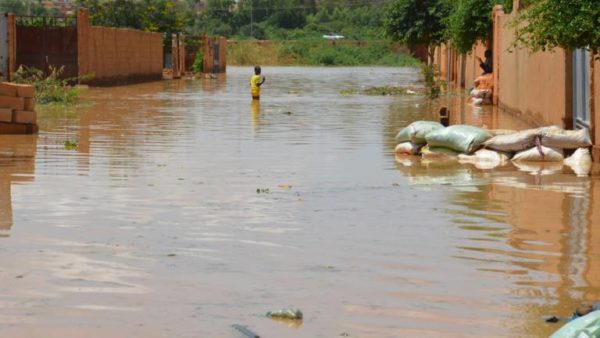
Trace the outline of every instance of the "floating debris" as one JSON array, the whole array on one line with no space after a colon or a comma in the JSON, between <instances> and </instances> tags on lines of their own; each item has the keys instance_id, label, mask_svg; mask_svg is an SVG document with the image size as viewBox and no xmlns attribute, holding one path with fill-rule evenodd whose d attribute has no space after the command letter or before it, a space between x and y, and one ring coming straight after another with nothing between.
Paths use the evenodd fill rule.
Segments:
<instances>
[{"instance_id":1,"label":"floating debris","mask_svg":"<svg viewBox=\"0 0 600 338\"><path fill-rule=\"evenodd\" d=\"M303 314L300 309L279 309L281 310L276 310L267 312L266 316L272 318L288 319L295 320L302 320L303 318Z\"/></svg>"},{"instance_id":2,"label":"floating debris","mask_svg":"<svg viewBox=\"0 0 600 338\"><path fill-rule=\"evenodd\" d=\"M76 150L78 149L78 145L77 141L67 140L64 141L64 146L65 150Z\"/></svg>"},{"instance_id":3,"label":"floating debris","mask_svg":"<svg viewBox=\"0 0 600 338\"><path fill-rule=\"evenodd\" d=\"M252 338L259 338L261 337L250 330L245 326L237 324L233 324L232 327L237 330L243 334L247 337Z\"/></svg>"}]
</instances>

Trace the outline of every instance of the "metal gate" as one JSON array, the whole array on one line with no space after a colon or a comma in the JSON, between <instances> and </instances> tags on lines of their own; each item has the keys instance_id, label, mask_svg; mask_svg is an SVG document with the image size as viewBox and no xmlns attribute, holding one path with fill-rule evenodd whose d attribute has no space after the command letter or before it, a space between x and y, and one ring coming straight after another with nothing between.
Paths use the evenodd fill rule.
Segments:
<instances>
[{"instance_id":1,"label":"metal gate","mask_svg":"<svg viewBox=\"0 0 600 338\"><path fill-rule=\"evenodd\" d=\"M572 69L573 77L573 126L574 129L583 128L589 128L590 124L590 87L589 83L590 73L590 58L589 51L585 49L578 49L573 52L572 60L573 70Z\"/></svg>"},{"instance_id":2,"label":"metal gate","mask_svg":"<svg viewBox=\"0 0 600 338\"><path fill-rule=\"evenodd\" d=\"M42 70L48 75L51 68L59 68L64 67L61 78L72 78L78 76L78 60L77 31L76 18L72 17L22 17L16 17L16 64L17 68L21 66L33 67Z\"/></svg>"},{"instance_id":3,"label":"metal gate","mask_svg":"<svg viewBox=\"0 0 600 338\"><path fill-rule=\"evenodd\" d=\"M220 47L219 40L215 39L213 44L214 54L213 64L213 68L212 72L215 73L219 73L220 71Z\"/></svg>"}]
</instances>

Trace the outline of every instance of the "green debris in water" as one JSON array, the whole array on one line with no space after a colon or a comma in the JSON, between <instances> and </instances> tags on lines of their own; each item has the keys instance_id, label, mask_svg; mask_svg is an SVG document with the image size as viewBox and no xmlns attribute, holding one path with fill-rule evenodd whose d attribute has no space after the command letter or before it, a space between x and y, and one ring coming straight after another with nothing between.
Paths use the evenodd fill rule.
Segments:
<instances>
[{"instance_id":1,"label":"green debris in water","mask_svg":"<svg viewBox=\"0 0 600 338\"><path fill-rule=\"evenodd\" d=\"M267 312L266 316L272 318L287 319L298 320L302 320L303 318L303 314L300 309L279 309L281 310L276 310Z\"/></svg>"},{"instance_id":2,"label":"green debris in water","mask_svg":"<svg viewBox=\"0 0 600 338\"><path fill-rule=\"evenodd\" d=\"M389 86L384 86L382 87L370 87L366 89L361 90L354 88L349 88L341 90L340 93L343 95L349 95L360 94L374 96L400 96L421 95L425 95L425 88L417 87L411 87Z\"/></svg>"},{"instance_id":3,"label":"green debris in water","mask_svg":"<svg viewBox=\"0 0 600 338\"><path fill-rule=\"evenodd\" d=\"M64 141L64 146L65 150L76 150L78 149L78 145L77 141L67 140Z\"/></svg>"},{"instance_id":4,"label":"green debris in water","mask_svg":"<svg viewBox=\"0 0 600 338\"><path fill-rule=\"evenodd\" d=\"M270 192L269 188L257 188L256 191L257 194L268 194Z\"/></svg>"},{"instance_id":5,"label":"green debris in water","mask_svg":"<svg viewBox=\"0 0 600 338\"><path fill-rule=\"evenodd\" d=\"M344 95L352 95L359 94L360 92L358 89L354 88L348 88L340 91L341 94Z\"/></svg>"},{"instance_id":6,"label":"green debris in water","mask_svg":"<svg viewBox=\"0 0 600 338\"><path fill-rule=\"evenodd\" d=\"M383 87L370 87L363 91L364 95L383 96L400 96L411 95L424 94L425 88L409 87L385 86Z\"/></svg>"}]
</instances>

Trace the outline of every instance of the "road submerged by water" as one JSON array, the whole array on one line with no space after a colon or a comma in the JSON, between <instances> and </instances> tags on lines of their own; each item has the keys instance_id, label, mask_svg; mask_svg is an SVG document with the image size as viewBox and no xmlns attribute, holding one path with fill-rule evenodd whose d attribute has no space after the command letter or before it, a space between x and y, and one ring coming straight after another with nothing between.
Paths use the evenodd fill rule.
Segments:
<instances>
[{"instance_id":1,"label":"road submerged by water","mask_svg":"<svg viewBox=\"0 0 600 338\"><path fill-rule=\"evenodd\" d=\"M39 110L40 133L36 136L0 136L0 314L0 337L238 337L231 324L243 324L262 337L471 337L546 337L559 327L542 321L548 315L568 316L581 300L600 299L600 184L598 177L576 177L567 168L519 170L512 166L488 170L452 163L423 163L415 159L394 159L394 136L399 128L417 119L434 119L438 107L417 96L379 97L340 94L343 90L383 85L413 85L418 79L417 70L397 68L341 68L263 67L266 82L259 102L251 102L249 90L250 67L229 67L227 75L212 79L167 81L120 87L90 89L84 94L86 103L74 108L48 108ZM485 111L464 111L453 118L500 128L522 128L521 122ZM304 322L280 322L264 317L267 311L288 307L302 309ZM77 141L77 149L65 149L64 140Z\"/></svg>"}]
</instances>

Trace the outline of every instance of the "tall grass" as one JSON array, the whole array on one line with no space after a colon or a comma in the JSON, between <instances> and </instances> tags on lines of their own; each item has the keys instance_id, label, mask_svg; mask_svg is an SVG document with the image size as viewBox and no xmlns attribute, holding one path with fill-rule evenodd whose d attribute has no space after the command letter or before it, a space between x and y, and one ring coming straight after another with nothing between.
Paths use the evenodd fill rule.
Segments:
<instances>
[{"instance_id":1,"label":"tall grass","mask_svg":"<svg viewBox=\"0 0 600 338\"><path fill-rule=\"evenodd\" d=\"M387 41L356 42L352 41L328 41L304 39L306 40L282 41L233 41L228 44L228 64L237 65L250 65L254 64L271 65L315 65L338 66L377 65L384 66L417 66L421 63L414 58L406 51Z\"/></svg>"},{"instance_id":2,"label":"tall grass","mask_svg":"<svg viewBox=\"0 0 600 338\"><path fill-rule=\"evenodd\" d=\"M42 70L31 67L21 66L14 75L13 81L17 83L32 84L35 89L35 97L37 102L41 104L52 103L72 104L76 102L80 94L80 90L68 84L76 79L63 79L61 76L65 67L56 68L51 66L48 76Z\"/></svg>"}]
</instances>

